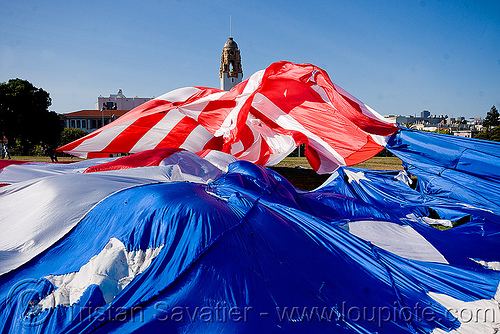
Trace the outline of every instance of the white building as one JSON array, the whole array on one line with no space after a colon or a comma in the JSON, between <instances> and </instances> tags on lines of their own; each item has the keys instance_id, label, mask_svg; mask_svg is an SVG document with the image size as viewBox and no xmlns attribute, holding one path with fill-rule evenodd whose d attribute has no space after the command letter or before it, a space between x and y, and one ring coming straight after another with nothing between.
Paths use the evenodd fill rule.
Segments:
<instances>
[{"instance_id":1,"label":"white building","mask_svg":"<svg viewBox=\"0 0 500 334\"><path fill-rule=\"evenodd\" d=\"M103 97L101 94L98 98L98 100L95 104L95 110L100 110L104 109L113 110L130 110L152 99L153 98L141 98L137 97L131 98L127 98L123 93L121 89L119 89L117 94L112 94L108 97Z\"/></svg>"},{"instance_id":2,"label":"white building","mask_svg":"<svg viewBox=\"0 0 500 334\"><path fill-rule=\"evenodd\" d=\"M153 98L141 98L137 97L131 98L127 98L123 93L121 89L119 89L117 94L112 94L108 97L99 96L97 102L95 102L95 110L81 110L61 115L66 128L75 128L84 130L90 133L122 116L130 110L152 99Z\"/></svg>"}]
</instances>

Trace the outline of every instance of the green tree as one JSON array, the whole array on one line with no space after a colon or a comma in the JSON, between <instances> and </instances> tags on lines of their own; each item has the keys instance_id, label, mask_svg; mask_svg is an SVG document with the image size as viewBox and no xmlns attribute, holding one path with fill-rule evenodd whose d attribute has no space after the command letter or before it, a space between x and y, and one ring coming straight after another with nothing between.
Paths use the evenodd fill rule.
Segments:
<instances>
[{"instance_id":1,"label":"green tree","mask_svg":"<svg viewBox=\"0 0 500 334\"><path fill-rule=\"evenodd\" d=\"M500 126L496 126L498 127L495 127L489 131L483 131L479 133L475 136L476 139L480 139L494 141L500 141Z\"/></svg>"},{"instance_id":2,"label":"green tree","mask_svg":"<svg viewBox=\"0 0 500 334\"><path fill-rule=\"evenodd\" d=\"M51 99L49 93L42 89L34 86L29 81L20 79L12 79L5 83L0 83L0 131L4 133L10 141L19 140L24 154L28 152L36 145L42 143L52 145L57 143L62 128L60 124L59 117L55 112L47 110L51 103Z\"/></svg>"},{"instance_id":3,"label":"green tree","mask_svg":"<svg viewBox=\"0 0 500 334\"><path fill-rule=\"evenodd\" d=\"M497 126L490 131L490 135L489 140L494 141L500 141L500 126Z\"/></svg>"},{"instance_id":4,"label":"green tree","mask_svg":"<svg viewBox=\"0 0 500 334\"><path fill-rule=\"evenodd\" d=\"M489 136L487 132L486 131L482 131L482 132L477 133L474 138L476 139L489 140Z\"/></svg>"},{"instance_id":5,"label":"green tree","mask_svg":"<svg viewBox=\"0 0 500 334\"><path fill-rule=\"evenodd\" d=\"M483 123L483 126L487 128L499 126L500 124L500 115L498 111L494 105L493 105L490 110L487 114Z\"/></svg>"},{"instance_id":6,"label":"green tree","mask_svg":"<svg viewBox=\"0 0 500 334\"><path fill-rule=\"evenodd\" d=\"M89 133L81 129L73 128L64 128L61 133L60 138L60 140L58 144L58 148L72 142L88 134Z\"/></svg>"}]
</instances>

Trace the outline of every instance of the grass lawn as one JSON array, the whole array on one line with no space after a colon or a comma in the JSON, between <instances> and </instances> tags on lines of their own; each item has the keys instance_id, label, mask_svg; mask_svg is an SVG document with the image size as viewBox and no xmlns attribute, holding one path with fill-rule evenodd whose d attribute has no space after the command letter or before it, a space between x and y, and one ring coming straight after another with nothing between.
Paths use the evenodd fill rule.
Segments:
<instances>
[{"instance_id":1,"label":"grass lawn","mask_svg":"<svg viewBox=\"0 0 500 334\"><path fill-rule=\"evenodd\" d=\"M24 161L37 162L51 162L50 157L46 156L11 156L12 160ZM62 157L58 156L58 161L67 162L75 162L83 160L84 159L73 157Z\"/></svg>"},{"instance_id":2,"label":"grass lawn","mask_svg":"<svg viewBox=\"0 0 500 334\"><path fill-rule=\"evenodd\" d=\"M389 170L387 171L396 170L402 170L402 163L400 159L396 157L374 157L353 167L380 170ZM309 169L311 168L305 157L287 157L282 161L278 164L272 167L279 167L294 168L299 166L304 167Z\"/></svg>"},{"instance_id":3,"label":"grass lawn","mask_svg":"<svg viewBox=\"0 0 500 334\"><path fill-rule=\"evenodd\" d=\"M395 157L374 157L370 159L355 166L355 167L368 169L383 170L402 170L401 160ZM311 168L305 157L288 157L273 167L295 168L300 166L311 170ZM12 156L13 160L40 162L50 162L50 158L47 156ZM75 162L83 160L83 159L75 157L64 157L58 156L58 161L71 162Z\"/></svg>"}]
</instances>

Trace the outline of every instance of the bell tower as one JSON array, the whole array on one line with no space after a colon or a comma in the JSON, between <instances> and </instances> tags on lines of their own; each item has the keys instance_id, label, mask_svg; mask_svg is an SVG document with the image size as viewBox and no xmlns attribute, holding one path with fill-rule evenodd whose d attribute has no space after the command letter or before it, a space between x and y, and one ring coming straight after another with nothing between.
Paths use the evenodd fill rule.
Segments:
<instances>
[{"instance_id":1,"label":"bell tower","mask_svg":"<svg viewBox=\"0 0 500 334\"><path fill-rule=\"evenodd\" d=\"M221 82L221 89L228 91L232 89L236 85L242 81L243 76L242 69L240 52L236 43L231 36L224 45L221 58L221 65L219 75Z\"/></svg>"}]
</instances>

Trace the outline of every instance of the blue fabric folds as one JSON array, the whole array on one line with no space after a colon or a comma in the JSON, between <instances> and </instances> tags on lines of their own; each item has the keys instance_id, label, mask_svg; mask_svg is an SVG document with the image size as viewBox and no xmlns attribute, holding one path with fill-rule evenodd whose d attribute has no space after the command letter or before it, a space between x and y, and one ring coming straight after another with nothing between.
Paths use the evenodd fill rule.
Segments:
<instances>
[{"instance_id":1,"label":"blue fabric folds","mask_svg":"<svg viewBox=\"0 0 500 334\"><path fill-rule=\"evenodd\" d=\"M309 192L298 191L285 179L274 171L243 161L232 163L227 173L208 184L185 182L160 183L137 186L113 194L99 203L67 234L49 249L19 268L0 276L0 331L4 333L124 333L133 332L198 333L275 333L429 333L438 328L449 331L463 325L449 307L433 299L433 294L441 294L463 302L494 299L499 285L500 271L489 269L483 262L500 261L498 173L500 150L496 144L402 130L389 141L388 149L402 159L408 172L418 178L412 188L403 172L386 172L349 168L339 168L322 188ZM122 267L128 269L129 280L113 293L107 284L79 282L78 299L47 308L42 307L44 298L68 286L57 286L55 277L86 271L108 275ZM393 250L371 238L374 230L356 235L352 224L361 223L368 227L371 222L378 222L392 231L400 231L412 241L421 238L420 246L442 255L443 261L417 260ZM96 269L99 257L122 243L121 264ZM451 220L456 226L445 231L431 227L425 218ZM131 274L135 260L156 251L149 264Z\"/></svg>"}]
</instances>

